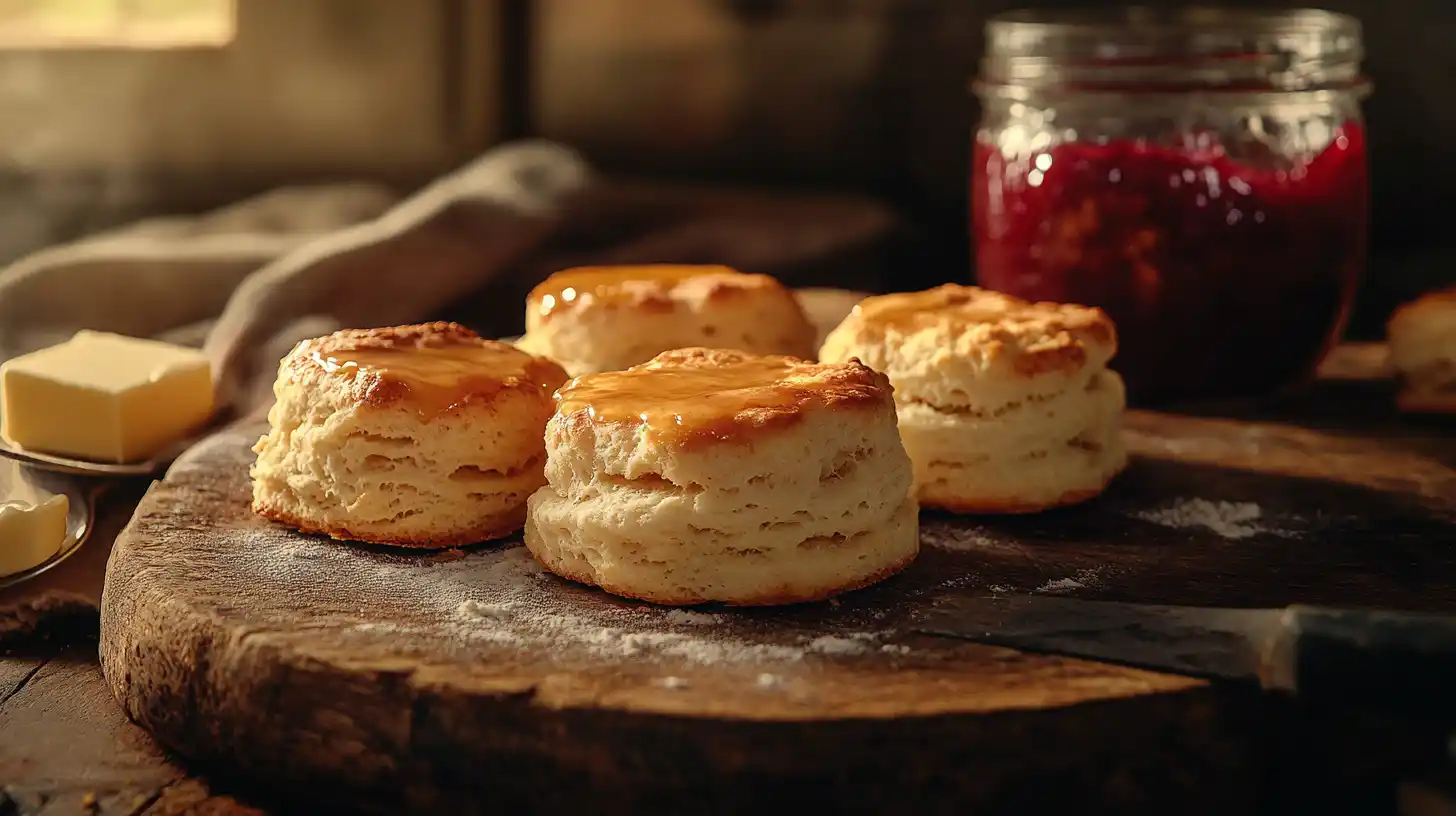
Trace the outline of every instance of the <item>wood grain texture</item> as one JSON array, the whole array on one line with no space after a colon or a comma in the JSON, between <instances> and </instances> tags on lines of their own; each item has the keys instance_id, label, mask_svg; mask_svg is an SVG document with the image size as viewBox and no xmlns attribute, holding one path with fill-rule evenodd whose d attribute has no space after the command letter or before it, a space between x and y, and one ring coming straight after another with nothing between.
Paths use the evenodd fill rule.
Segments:
<instances>
[{"instance_id":1,"label":"wood grain texture","mask_svg":"<svg viewBox=\"0 0 1456 816\"><path fill-rule=\"evenodd\" d=\"M159 747L146 734L134 728L110 698L95 661L95 642L88 646L68 646L46 662L0 706L0 780L13 780L3 791L27 813L83 813L89 807L92 812L130 814L138 811L184 773L165 759Z\"/></svg>"},{"instance_id":2,"label":"wood grain texture","mask_svg":"<svg viewBox=\"0 0 1456 816\"><path fill-rule=\"evenodd\" d=\"M1036 516L982 521L926 513L921 558L901 577L834 602L778 610L677 612L618 600L538 571L517 541L426 557L322 541L266 523L249 514L246 468L261 424L240 424L197 447L149 492L113 551L102 610L101 663L123 709L174 749L264 786L324 796L335 807L445 812L590 807L594 812L689 811L744 812L800 795L830 808L956 812L1072 808L1080 811L1245 812L1268 795L1267 780L1292 745L1279 731L1291 722L1275 700L1187 679L907 634L917 611L948 587L1192 604L1366 604L1456 612L1456 489L1445 438L1406 432L1397 443L1277 424L1136 413L1128 417L1135 464L1103 499L1083 507ZM1237 511L1223 529L1168 526L1168 513L1195 500Z\"/></svg>"},{"instance_id":3,"label":"wood grain texture","mask_svg":"<svg viewBox=\"0 0 1456 816\"><path fill-rule=\"evenodd\" d=\"M50 657L26 654L25 655L7 656L0 660L0 708L25 685L29 682Z\"/></svg>"},{"instance_id":4,"label":"wood grain texture","mask_svg":"<svg viewBox=\"0 0 1456 816\"><path fill-rule=\"evenodd\" d=\"M95 633L60 647L41 642L0 656L0 813L18 816L34 814L116 814L120 816L198 814L218 816L254 816L263 812L213 791L206 782L189 777L146 732L127 720L116 704L97 663Z\"/></svg>"}]
</instances>

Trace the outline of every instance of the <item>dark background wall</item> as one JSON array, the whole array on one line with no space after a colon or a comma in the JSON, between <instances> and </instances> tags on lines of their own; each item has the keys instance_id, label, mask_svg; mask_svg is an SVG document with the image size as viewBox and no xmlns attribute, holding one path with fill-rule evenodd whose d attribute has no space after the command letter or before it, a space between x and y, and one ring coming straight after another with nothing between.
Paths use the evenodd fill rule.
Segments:
<instances>
[{"instance_id":1,"label":"dark background wall","mask_svg":"<svg viewBox=\"0 0 1456 816\"><path fill-rule=\"evenodd\" d=\"M982 0L335 0L246 0L238 5L237 39L224 46L155 52L109 49L29 50L0 47L0 259L147 213L204 209L281 183L347 177L381 178L407 188L506 137L541 134L576 145L609 171L749 184L870 191L896 204L913 226L896 257L895 283L916 286L970 278L965 205L968 137L979 113L966 85L977 68L986 17L1013 6L1074 7L1098 3ZM1362 19L1376 92L1368 102L1374 190L1373 258L1356 328L1374 332L1394 304L1424 289L1456 280L1456 4L1445 0L1329 0L1327 7ZM1296 8L1300 3L1231 1L1225 4ZM1179 0L1143 0L1146 5L1181 6Z\"/></svg>"},{"instance_id":2,"label":"dark background wall","mask_svg":"<svg viewBox=\"0 0 1456 816\"><path fill-rule=\"evenodd\" d=\"M626 170L870 189L898 203L923 229L922 252L908 256L896 279L926 285L970 275L964 224L968 137L980 111L966 88L981 55L983 21L993 13L1013 7L1063 8L1106 4L1038 1L935 0L538 0L531 120L542 133L574 142L609 166ZM1456 148L1456 4L1439 0L1331 0L1323 7L1356 15L1365 25L1368 70L1376 89L1368 104L1373 182L1373 257L1355 328L1362 333L1376 331L1392 305L1425 288L1456 281ZM1297 8L1306 4L1266 1L1222 5ZM1171 7L1195 5L1174 0L1145 0L1144 5Z\"/></svg>"}]
</instances>

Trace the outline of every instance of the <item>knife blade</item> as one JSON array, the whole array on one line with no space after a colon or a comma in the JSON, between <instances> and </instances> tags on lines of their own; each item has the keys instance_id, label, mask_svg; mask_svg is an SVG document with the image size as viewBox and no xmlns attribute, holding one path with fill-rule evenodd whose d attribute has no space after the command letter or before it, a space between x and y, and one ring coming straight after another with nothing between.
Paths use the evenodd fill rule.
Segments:
<instances>
[{"instance_id":1,"label":"knife blade","mask_svg":"<svg viewBox=\"0 0 1456 816\"><path fill-rule=\"evenodd\" d=\"M1300 606L1266 609L1213 608L1090 601L1048 596L986 596L953 592L939 596L912 629L924 634L952 637L1027 651L1080 658L1214 680L1248 683L1315 703L1401 711L1456 720L1456 617L1371 609L1341 609Z\"/></svg>"}]
</instances>

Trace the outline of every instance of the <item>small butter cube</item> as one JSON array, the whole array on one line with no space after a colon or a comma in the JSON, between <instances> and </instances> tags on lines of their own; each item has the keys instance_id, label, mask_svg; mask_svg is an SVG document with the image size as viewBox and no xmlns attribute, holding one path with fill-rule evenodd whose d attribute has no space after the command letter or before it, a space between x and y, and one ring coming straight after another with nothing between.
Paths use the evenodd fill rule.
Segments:
<instances>
[{"instance_id":1,"label":"small butter cube","mask_svg":"<svg viewBox=\"0 0 1456 816\"><path fill-rule=\"evenodd\" d=\"M213 389L208 361L200 351L160 342L82 330L67 342L8 360L0 369L0 433L11 443L25 449L95 461L121 463L148 459L206 422L213 410Z\"/></svg>"},{"instance_id":2,"label":"small butter cube","mask_svg":"<svg viewBox=\"0 0 1456 816\"><path fill-rule=\"evenodd\" d=\"M33 568L56 554L68 538L68 522L69 500L65 495L54 495L37 505L21 502L0 502L0 576L9 575Z\"/></svg>"}]
</instances>

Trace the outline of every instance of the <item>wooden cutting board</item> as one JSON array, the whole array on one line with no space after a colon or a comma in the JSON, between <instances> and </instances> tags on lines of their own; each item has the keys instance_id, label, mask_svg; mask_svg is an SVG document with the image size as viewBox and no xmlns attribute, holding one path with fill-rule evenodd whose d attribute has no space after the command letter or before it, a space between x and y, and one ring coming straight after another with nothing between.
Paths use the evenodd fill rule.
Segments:
<instances>
[{"instance_id":1,"label":"wooden cutting board","mask_svg":"<svg viewBox=\"0 0 1456 816\"><path fill-rule=\"evenodd\" d=\"M431 556L355 546L298 534L249 514L247 468L261 422L236 425L194 449L147 496L111 556L102 613L101 657L106 676L125 710L175 750L225 774L343 809L439 812L583 811L612 812L744 812L789 800L829 809L931 813L1074 808L1078 811L1244 812L1269 802L1271 779L1316 781L1323 791L1341 745L1329 722L1251 692L1176 677L909 634L917 613L946 588L1189 604L1270 605L1300 601L1456 611L1456 447L1440 428L1405 427L1386 433L1133 412L1126 431L1136 461L1105 497L1084 507L1029 517L980 520L925 513L920 560L895 580L832 602L776 610L664 609L617 599L541 572L517 540ZM1401 755L1400 742L1349 747L1372 768ZM1324 425L1342 398L1308 399L1312 425ZM1343 765L1334 779L1359 780L1361 771Z\"/></svg>"}]
</instances>

